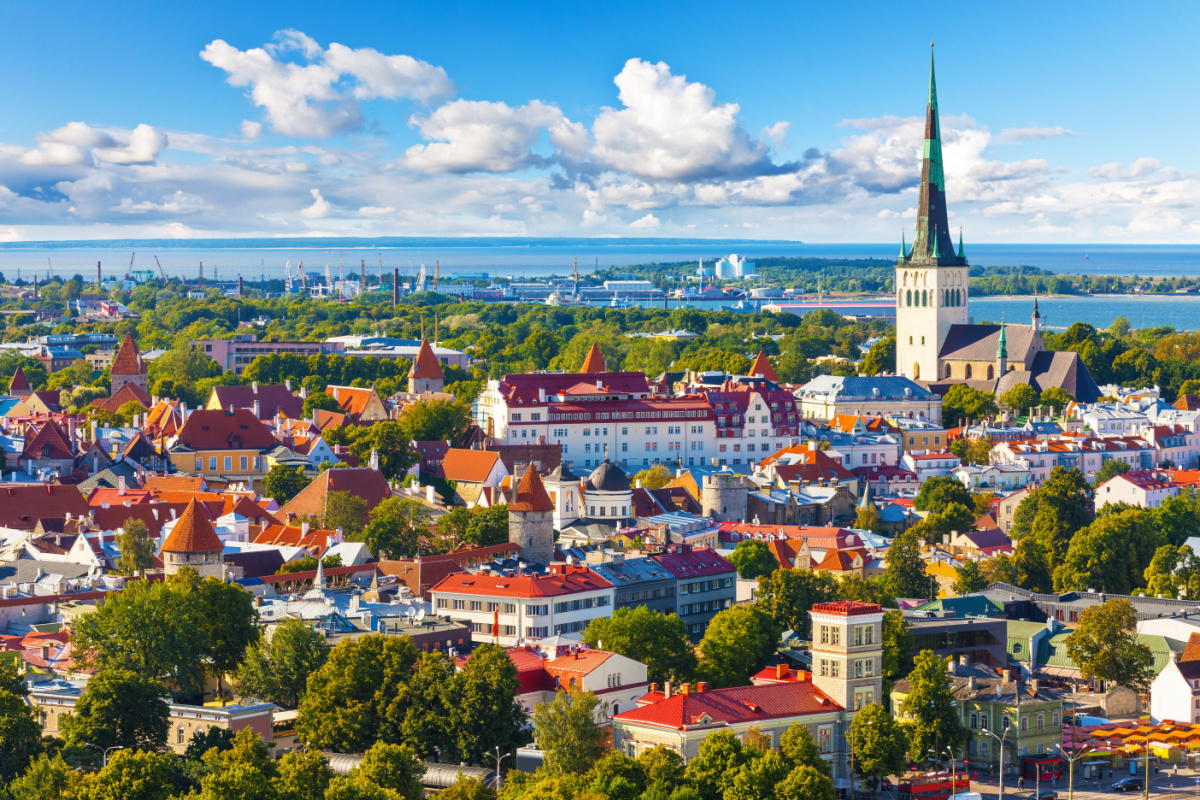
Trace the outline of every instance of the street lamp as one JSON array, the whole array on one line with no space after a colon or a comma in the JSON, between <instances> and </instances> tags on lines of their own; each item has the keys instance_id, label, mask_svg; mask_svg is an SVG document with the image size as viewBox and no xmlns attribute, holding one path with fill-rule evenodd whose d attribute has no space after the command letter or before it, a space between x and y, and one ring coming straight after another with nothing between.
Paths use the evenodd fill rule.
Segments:
<instances>
[{"instance_id":1,"label":"street lamp","mask_svg":"<svg viewBox=\"0 0 1200 800\"><path fill-rule=\"evenodd\" d=\"M102 753L102 767L107 767L108 755L110 751L125 749L125 746L112 746L106 749L92 743L85 743L86 746L96 749Z\"/></svg>"},{"instance_id":2,"label":"street lamp","mask_svg":"<svg viewBox=\"0 0 1200 800\"><path fill-rule=\"evenodd\" d=\"M496 751L495 755L487 754L496 760L496 789L498 793L501 788L502 780L500 765L504 758L508 758L512 753L505 753L502 757L500 754L500 747L496 746Z\"/></svg>"},{"instance_id":3,"label":"street lamp","mask_svg":"<svg viewBox=\"0 0 1200 800\"><path fill-rule=\"evenodd\" d=\"M999 757L999 775L998 800L1003 800L1003 790L1004 746L1006 737L1011 727L1005 728L1002 735L997 735L986 728L981 729L983 733L997 740L1000 748Z\"/></svg>"},{"instance_id":4,"label":"street lamp","mask_svg":"<svg viewBox=\"0 0 1200 800\"><path fill-rule=\"evenodd\" d=\"M950 757L950 761L952 776L952 780L951 785L952 789L951 796L954 797L957 793L955 755L952 748L948 746L945 751Z\"/></svg>"},{"instance_id":5,"label":"street lamp","mask_svg":"<svg viewBox=\"0 0 1200 800\"><path fill-rule=\"evenodd\" d=\"M1085 745L1075 749L1074 755L1068 755L1065 749L1060 743L1053 746L1059 751L1060 755L1068 761L1069 777L1069 789L1068 800L1073 800L1073 771L1075 762L1094 751L1090 745Z\"/></svg>"}]
</instances>

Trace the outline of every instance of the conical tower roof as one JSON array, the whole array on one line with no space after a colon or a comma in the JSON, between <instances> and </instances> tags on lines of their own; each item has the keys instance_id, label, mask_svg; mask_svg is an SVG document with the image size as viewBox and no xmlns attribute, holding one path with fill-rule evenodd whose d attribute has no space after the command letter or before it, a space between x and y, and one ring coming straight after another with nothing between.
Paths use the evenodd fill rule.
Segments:
<instances>
[{"instance_id":1,"label":"conical tower roof","mask_svg":"<svg viewBox=\"0 0 1200 800\"><path fill-rule=\"evenodd\" d=\"M536 469L530 465L518 483L515 490L513 500L508 507L510 511L527 512L550 512L554 510L554 506Z\"/></svg>"},{"instance_id":2,"label":"conical tower roof","mask_svg":"<svg viewBox=\"0 0 1200 800\"><path fill-rule=\"evenodd\" d=\"M770 363L764 352L760 350L750 370L750 377L760 376L774 382L778 382L779 378Z\"/></svg>"},{"instance_id":3,"label":"conical tower roof","mask_svg":"<svg viewBox=\"0 0 1200 800\"><path fill-rule=\"evenodd\" d=\"M428 341L423 337L418 353L408 374L409 378L428 379L444 379L444 373Z\"/></svg>"},{"instance_id":4,"label":"conical tower roof","mask_svg":"<svg viewBox=\"0 0 1200 800\"><path fill-rule=\"evenodd\" d=\"M9 395L27 394L31 393L32 389L30 384L21 367L19 365L13 375L9 385Z\"/></svg>"},{"instance_id":5,"label":"conical tower roof","mask_svg":"<svg viewBox=\"0 0 1200 800\"><path fill-rule=\"evenodd\" d=\"M165 552L182 553L208 553L224 551L224 544L215 532L210 521L195 499L192 499L171 531L161 549Z\"/></svg>"},{"instance_id":6,"label":"conical tower roof","mask_svg":"<svg viewBox=\"0 0 1200 800\"><path fill-rule=\"evenodd\" d=\"M966 257L955 254L952 237L949 230L945 180L941 141L941 134L933 56L931 51L930 77L918 207L917 225L911 252L902 262L943 266L966 266Z\"/></svg>"},{"instance_id":7,"label":"conical tower roof","mask_svg":"<svg viewBox=\"0 0 1200 800\"><path fill-rule=\"evenodd\" d=\"M131 335L128 331L113 361L110 374L115 375L146 375L147 367Z\"/></svg>"},{"instance_id":8,"label":"conical tower roof","mask_svg":"<svg viewBox=\"0 0 1200 800\"><path fill-rule=\"evenodd\" d=\"M580 371L582 373L602 373L607 371L606 365L602 354L596 342L593 342Z\"/></svg>"}]
</instances>

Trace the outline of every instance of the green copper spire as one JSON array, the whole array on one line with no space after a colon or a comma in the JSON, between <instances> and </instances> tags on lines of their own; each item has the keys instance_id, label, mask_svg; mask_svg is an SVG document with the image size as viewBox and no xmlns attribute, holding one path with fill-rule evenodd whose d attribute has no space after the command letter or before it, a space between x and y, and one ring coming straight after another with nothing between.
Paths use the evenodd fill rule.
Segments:
<instances>
[{"instance_id":1,"label":"green copper spire","mask_svg":"<svg viewBox=\"0 0 1200 800\"><path fill-rule=\"evenodd\" d=\"M963 245L962 228L960 227L959 247L957 257L963 260L965 257Z\"/></svg>"},{"instance_id":2,"label":"green copper spire","mask_svg":"<svg viewBox=\"0 0 1200 800\"><path fill-rule=\"evenodd\" d=\"M1008 356L1006 342L1006 336L1005 325L1002 321L997 353L997 358L1007 359Z\"/></svg>"},{"instance_id":3,"label":"green copper spire","mask_svg":"<svg viewBox=\"0 0 1200 800\"><path fill-rule=\"evenodd\" d=\"M945 178L941 143L935 67L931 50L931 60L924 143L922 157L917 226L912 250L909 257L914 265L966 266L962 250L956 256L949 228L945 194Z\"/></svg>"},{"instance_id":4,"label":"green copper spire","mask_svg":"<svg viewBox=\"0 0 1200 800\"><path fill-rule=\"evenodd\" d=\"M906 244L905 236L905 232L902 227L902 239L900 255L900 259L904 260L908 258L908 252Z\"/></svg>"}]
</instances>

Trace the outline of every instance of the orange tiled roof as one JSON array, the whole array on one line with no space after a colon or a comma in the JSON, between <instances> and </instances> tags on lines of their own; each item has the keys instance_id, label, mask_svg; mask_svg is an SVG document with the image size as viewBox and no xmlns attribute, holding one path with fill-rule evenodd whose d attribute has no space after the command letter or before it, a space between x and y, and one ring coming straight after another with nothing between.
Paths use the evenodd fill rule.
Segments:
<instances>
[{"instance_id":1,"label":"orange tiled roof","mask_svg":"<svg viewBox=\"0 0 1200 800\"><path fill-rule=\"evenodd\" d=\"M554 506L536 469L532 465L527 468L517 486L514 501L508 508L513 511L532 512L548 512L554 510Z\"/></svg>"},{"instance_id":2,"label":"orange tiled roof","mask_svg":"<svg viewBox=\"0 0 1200 800\"><path fill-rule=\"evenodd\" d=\"M775 371L771 365L764 352L760 350L750 370L751 377L760 375L766 379L778 383L779 379Z\"/></svg>"},{"instance_id":3,"label":"orange tiled roof","mask_svg":"<svg viewBox=\"0 0 1200 800\"><path fill-rule=\"evenodd\" d=\"M146 375L147 367L138 350L131 334L128 331L113 361L110 374L117 375Z\"/></svg>"},{"instance_id":4,"label":"orange tiled roof","mask_svg":"<svg viewBox=\"0 0 1200 800\"><path fill-rule=\"evenodd\" d=\"M224 551L224 545L215 532L206 514L199 510L197 501L192 499L172 529L161 549L165 552L184 553L207 553Z\"/></svg>"},{"instance_id":5,"label":"orange tiled roof","mask_svg":"<svg viewBox=\"0 0 1200 800\"><path fill-rule=\"evenodd\" d=\"M596 342L593 342L580 371L582 373L602 373L607 371L605 362L601 352Z\"/></svg>"},{"instance_id":6,"label":"orange tiled roof","mask_svg":"<svg viewBox=\"0 0 1200 800\"><path fill-rule=\"evenodd\" d=\"M446 453L437 472L438 476L451 480L475 483L481 483L485 481L499 460L499 453L491 451L474 450L455 448L449 448Z\"/></svg>"},{"instance_id":7,"label":"orange tiled roof","mask_svg":"<svg viewBox=\"0 0 1200 800\"><path fill-rule=\"evenodd\" d=\"M352 416L356 416L364 412L374 392L375 389L344 386L327 386L326 393L332 396L346 413Z\"/></svg>"},{"instance_id":8,"label":"orange tiled roof","mask_svg":"<svg viewBox=\"0 0 1200 800\"><path fill-rule=\"evenodd\" d=\"M427 340L422 338L418 353L408 374L410 378L427 379L443 379L444 375L443 371Z\"/></svg>"}]
</instances>

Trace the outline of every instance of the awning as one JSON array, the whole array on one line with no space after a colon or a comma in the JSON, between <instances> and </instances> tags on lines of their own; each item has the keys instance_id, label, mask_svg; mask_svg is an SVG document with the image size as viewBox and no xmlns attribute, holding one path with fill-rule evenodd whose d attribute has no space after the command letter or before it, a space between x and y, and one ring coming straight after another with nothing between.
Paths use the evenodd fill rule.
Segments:
<instances>
[{"instance_id":1,"label":"awning","mask_svg":"<svg viewBox=\"0 0 1200 800\"><path fill-rule=\"evenodd\" d=\"M1079 668L1046 665L1034 669L1038 674L1056 677L1061 677L1078 678L1081 674Z\"/></svg>"}]
</instances>

